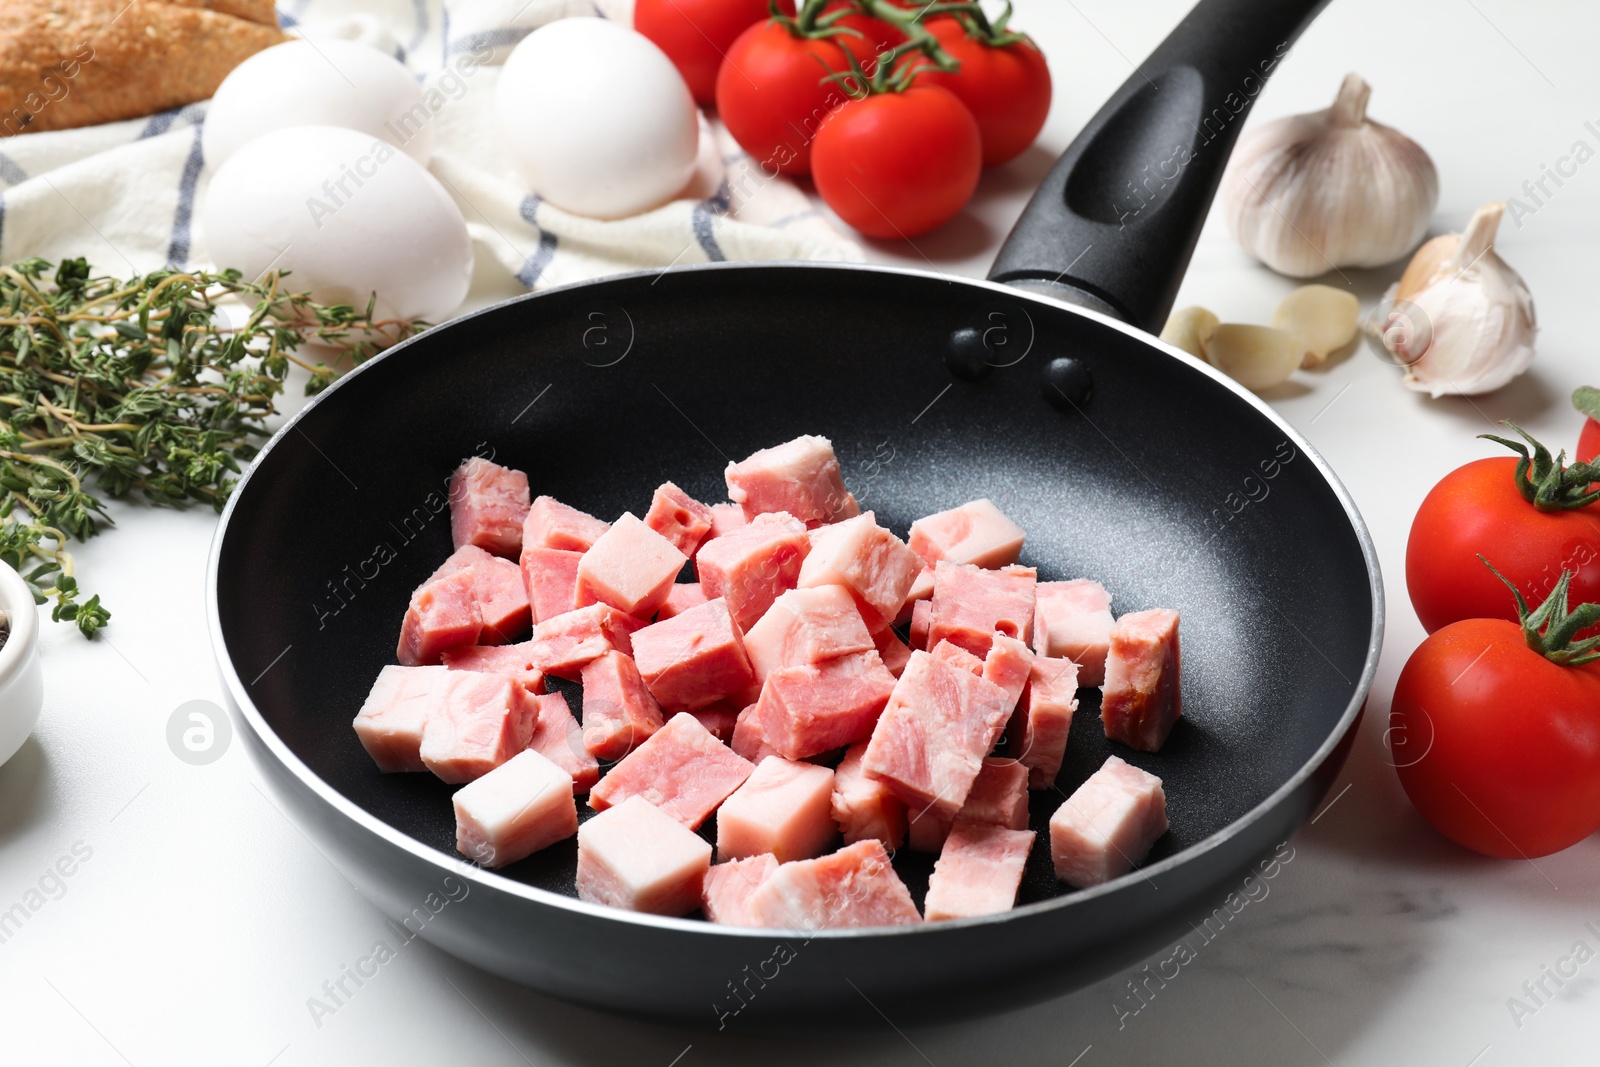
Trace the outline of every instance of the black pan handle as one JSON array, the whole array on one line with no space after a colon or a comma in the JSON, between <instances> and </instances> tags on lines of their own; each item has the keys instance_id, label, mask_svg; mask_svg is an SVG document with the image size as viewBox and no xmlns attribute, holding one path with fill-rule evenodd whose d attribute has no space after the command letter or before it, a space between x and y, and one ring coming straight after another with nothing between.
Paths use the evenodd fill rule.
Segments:
<instances>
[{"instance_id":1,"label":"black pan handle","mask_svg":"<svg viewBox=\"0 0 1600 1067\"><path fill-rule=\"evenodd\" d=\"M1079 134L1035 194L997 256L990 279L1094 308L1153 333L1160 330L1174 301L1229 156L1249 110L1271 73L1328 0L1202 0L1136 71Z\"/></svg>"}]
</instances>

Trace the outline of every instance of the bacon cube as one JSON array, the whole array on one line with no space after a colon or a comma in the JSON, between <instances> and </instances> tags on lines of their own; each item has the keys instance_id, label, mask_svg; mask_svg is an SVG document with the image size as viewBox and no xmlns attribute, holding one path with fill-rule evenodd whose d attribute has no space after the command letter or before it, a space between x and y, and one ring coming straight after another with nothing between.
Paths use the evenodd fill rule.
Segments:
<instances>
[{"instance_id":1,"label":"bacon cube","mask_svg":"<svg viewBox=\"0 0 1600 1067\"><path fill-rule=\"evenodd\" d=\"M703 727L720 741L731 746L740 712L738 704L727 701L720 701L712 705L689 712Z\"/></svg>"},{"instance_id":2,"label":"bacon cube","mask_svg":"<svg viewBox=\"0 0 1600 1067\"><path fill-rule=\"evenodd\" d=\"M782 592L794 588L809 544L804 525L789 514L760 514L744 526L704 543L696 557L696 569L703 591L708 598L726 598L735 621L743 631L752 627L770 607Z\"/></svg>"},{"instance_id":3,"label":"bacon cube","mask_svg":"<svg viewBox=\"0 0 1600 1067\"><path fill-rule=\"evenodd\" d=\"M671 542L687 557L692 557L700 544L712 527L712 509L693 498L669 480L656 490L644 520L645 524Z\"/></svg>"},{"instance_id":4,"label":"bacon cube","mask_svg":"<svg viewBox=\"0 0 1600 1067\"><path fill-rule=\"evenodd\" d=\"M522 573L517 564L470 544L459 547L430 577L425 585L471 567L474 575L474 593L483 623L476 641L481 645L500 645L521 638L530 628L530 606Z\"/></svg>"},{"instance_id":5,"label":"bacon cube","mask_svg":"<svg viewBox=\"0 0 1600 1067\"><path fill-rule=\"evenodd\" d=\"M851 844L825 857L781 864L748 898L746 914L754 926L808 930L913 924L923 921L908 890L894 870L881 842L870 839Z\"/></svg>"},{"instance_id":6,"label":"bacon cube","mask_svg":"<svg viewBox=\"0 0 1600 1067\"><path fill-rule=\"evenodd\" d=\"M483 621L476 593L474 569L470 567L421 587L412 594L403 622L397 648L397 658L403 666L438 665L442 653L449 649L476 643Z\"/></svg>"},{"instance_id":7,"label":"bacon cube","mask_svg":"<svg viewBox=\"0 0 1600 1067\"><path fill-rule=\"evenodd\" d=\"M835 770L835 778L831 804L834 821L839 826L846 844L870 838L880 840L890 851L899 848L906 834L907 812L904 803L882 783L867 777L862 766L867 744L863 742L850 747Z\"/></svg>"},{"instance_id":8,"label":"bacon cube","mask_svg":"<svg viewBox=\"0 0 1600 1067\"><path fill-rule=\"evenodd\" d=\"M465 671L447 671L449 683L442 703L428 716L418 752L426 768L447 783L459 784L475 780L527 747L533 731L533 709L524 701L522 687L507 677Z\"/></svg>"},{"instance_id":9,"label":"bacon cube","mask_svg":"<svg viewBox=\"0 0 1600 1067\"><path fill-rule=\"evenodd\" d=\"M1013 908L1034 838L1033 832L958 819L945 842L929 881L924 910L927 921L947 920L1002 913Z\"/></svg>"},{"instance_id":10,"label":"bacon cube","mask_svg":"<svg viewBox=\"0 0 1600 1067\"><path fill-rule=\"evenodd\" d=\"M1162 780L1113 756L1057 808L1049 823L1053 861L1058 879L1080 888L1096 886L1128 872L1147 855L1152 845L1168 828Z\"/></svg>"},{"instance_id":11,"label":"bacon cube","mask_svg":"<svg viewBox=\"0 0 1600 1067\"><path fill-rule=\"evenodd\" d=\"M519 682L528 691L536 694L545 692L545 677L531 652L531 641L513 645L490 645L463 646L445 651L440 658L443 666L449 669L501 675Z\"/></svg>"},{"instance_id":12,"label":"bacon cube","mask_svg":"<svg viewBox=\"0 0 1600 1067\"><path fill-rule=\"evenodd\" d=\"M801 589L835 584L849 591L870 630L885 628L895 620L923 564L921 559L891 532L876 523L874 513L870 512L817 529L810 537L811 548L802 565L797 584Z\"/></svg>"},{"instance_id":13,"label":"bacon cube","mask_svg":"<svg viewBox=\"0 0 1600 1067\"><path fill-rule=\"evenodd\" d=\"M765 744L787 759L802 759L868 738L897 681L874 651L868 650L814 664L781 668L768 674L756 707Z\"/></svg>"},{"instance_id":14,"label":"bacon cube","mask_svg":"<svg viewBox=\"0 0 1600 1067\"><path fill-rule=\"evenodd\" d=\"M742 785L725 800L717 813L717 851L720 858L739 858L771 853L782 862L816 856L824 850L836 832L831 814L834 773L831 768L769 756L762 760Z\"/></svg>"},{"instance_id":15,"label":"bacon cube","mask_svg":"<svg viewBox=\"0 0 1600 1067\"><path fill-rule=\"evenodd\" d=\"M875 643L848 592L841 587L829 585L816 588L791 590L781 594L744 636L744 643L757 679L763 682L772 671L784 667L816 664L840 656L872 650Z\"/></svg>"},{"instance_id":16,"label":"bacon cube","mask_svg":"<svg viewBox=\"0 0 1600 1067\"><path fill-rule=\"evenodd\" d=\"M750 689L755 679L741 634L732 621L726 600L717 598L669 619L643 627L632 635L633 653L642 676L661 707L669 712L694 710Z\"/></svg>"},{"instance_id":17,"label":"bacon cube","mask_svg":"<svg viewBox=\"0 0 1600 1067\"><path fill-rule=\"evenodd\" d=\"M511 863L579 832L572 779L567 772L535 750L523 750L453 794L458 851L484 867L495 868Z\"/></svg>"},{"instance_id":18,"label":"bacon cube","mask_svg":"<svg viewBox=\"0 0 1600 1067\"><path fill-rule=\"evenodd\" d=\"M742 526L746 525L748 521L741 506L734 503L718 503L710 506L712 526L704 541L722 536Z\"/></svg>"},{"instance_id":19,"label":"bacon cube","mask_svg":"<svg viewBox=\"0 0 1600 1067\"><path fill-rule=\"evenodd\" d=\"M747 520L765 513L785 512L806 524L827 523L854 513L855 502L844 486L841 467L828 438L806 435L774 447L757 451L740 463L730 463L725 472L730 500L741 505Z\"/></svg>"},{"instance_id":20,"label":"bacon cube","mask_svg":"<svg viewBox=\"0 0 1600 1067\"><path fill-rule=\"evenodd\" d=\"M536 625L531 640L513 647L523 650L533 664L545 673L570 680L576 680L585 664L613 649L631 656L632 650L630 635L646 623L608 605L596 604L560 615Z\"/></svg>"},{"instance_id":21,"label":"bacon cube","mask_svg":"<svg viewBox=\"0 0 1600 1067\"><path fill-rule=\"evenodd\" d=\"M696 834L654 807L645 798L634 796L586 821L578 830L577 892L581 900L660 915L679 916L688 914L700 908L702 884L710 864L712 847Z\"/></svg>"},{"instance_id":22,"label":"bacon cube","mask_svg":"<svg viewBox=\"0 0 1600 1067\"><path fill-rule=\"evenodd\" d=\"M1007 735L1008 751L1029 769L1029 787L1035 789L1049 788L1054 782L1063 762L1073 714L1077 708L1078 666L1070 660L1038 656L1033 660L1028 684L1009 723Z\"/></svg>"},{"instance_id":23,"label":"bacon cube","mask_svg":"<svg viewBox=\"0 0 1600 1067\"><path fill-rule=\"evenodd\" d=\"M575 601L580 607L603 602L644 620L652 617L664 601L688 557L631 513L625 513L581 558L578 569Z\"/></svg>"},{"instance_id":24,"label":"bacon cube","mask_svg":"<svg viewBox=\"0 0 1600 1067\"><path fill-rule=\"evenodd\" d=\"M588 752L583 742L583 733L564 696L560 692L540 695L528 694L523 700L532 704L534 717L533 732L527 747L540 753L567 773L572 778L574 794L588 793L599 779L598 764L594 756Z\"/></svg>"},{"instance_id":25,"label":"bacon cube","mask_svg":"<svg viewBox=\"0 0 1600 1067\"><path fill-rule=\"evenodd\" d=\"M963 670L980 677L984 675L984 660L951 641L942 641L931 650L932 657L938 661Z\"/></svg>"},{"instance_id":26,"label":"bacon cube","mask_svg":"<svg viewBox=\"0 0 1600 1067\"><path fill-rule=\"evenodd\" d=\"M924 564L914 580L899 614L894 621L896 625L903 626L911 622L916 603L931 599L933 593L935 570L933 564Z\"/></svg>"},{"instance_id":27,"label":"bacon cube","mask_svg":"<svg viewBox=\"0 0 1600 1067\"><path fill-rule=\"evenodd\" d=\"M480 457L474 457L462 464L452 475L449 486L452 540L456 548L473 545L500 557L516 558L521 545L523 524L530 507L528 478L525 473L501 466Z\"/></svg>"},{"instance_id":28,"label":"bacon cube","mask_svg":"<svg viewBox=\"0 0 1600 1067\"><path fill-rule=\"evenodd\" d=\"M633 796L641 796L663 812L692 830L697 829L709 814L749 777L755 767L716 739L693 716L680 712L620 761L590 793L589 806L601 812Z\"/></svg>"},{"instance_id":29,"label":"bacon cube","mask_svg":"<svg viewBox=\"0 0 1600 1067\"><path fill-rule=\"evenodd\" d=\"M1026 533L1007 517L989 499L981 499L917 520L910 528L909 547L931 565L942 560L992 569L1017 562Z\"/></svg>"},{"instance_id":30,"label":"bacon cube","mask_svg":"<svg viewBox=\"0 0 1600 1067\"><path fill-rule=\"evenodd\" d=\"M733 750L744 758L758 765L765 757L779 754L766 741L759 712L759 703L755 701L738 713L730 746Z\"/></svg>"},{"instance_id":31,"label":"bacon cube","mask_svg":"<svg viewBox=\"0 0 1600 1067\"><path fill-rule=\"evenodd\" d=\"M974 566L940 561L937 565L928 636L929 647L935 647L944 639L957 644L981 658L987 654L996 633L1027 643L1031 637L1035 610L1035 575L1029 568L986 570Z\"/></svg>"},{"instance_id":32,"label":"bacon cube","mask_svg":"<svg viewBox=\"0 0 1600 1067\"><path fill-rule=\"evenodd\" d=\"M670 589L667 596L657 614L657 621L669 619L681 614L689 609L709 602L699 582L691 583L676 583Z\"/></svg>"},{"instance_id":33,"label":"bacon cube","mask_svg":"<svg viewBox=\"0 0 1600 1067\"><path fill-rule=\"evenodd\" d=\"M894 677L899 678L910 658L911 648L899 639L893 629L886 627L873 635L874 644L885 666Z\"/></svg>"},{"instance_id":34,"label":"bacon cube","mask_svg":"<svg viewBox=\"0 0 1600 1067\"><path fill-rule=\"evenodd\" d=\"M1005 690L1009 699L1011 708L1015 708L1030 678L1034 655L1023 642L997 634L983 663L983 676Z\"/></svg>"},{"instance_id":35,"label":"bacon cube","mask_svg":"<svg viewBox=\"0 0 1600 1067\"><path fill-rule=\"evenodd\" d=\"M540 496L532 502L524 523L522 534L522 547L524 551L531 547L551 548L582 553L587 551L608 529L607 523L587 513L564 504L548 496Z\"/></svg>"},{"instance_id":36,"label":"bacon cube","mask_svg":"<svg viewBox=\"0 0 1600 1067\"><path fill-rule=\"evenodd\" d=\"M748 899L754 892L780 866L775 856L763 855L729 861L711 866L704 877L702 892L702 911L710 922L733 925L752 925L748 912Z\"/></svg>"},{"instance_id":37,"label":"bacon cube","mask_svg":"<svg viewBox=\"0 0 1600 1067\"><path fill-rule=\"evenodd\" d=\"M915 602L911 615L909 634L910 638L909 645L914 650L928 650L928 641L932 618L932 598Z\"/></svg>"},{"instance_id":38,"label":"bacon cube","mask_svg":"<svg viewBox=\"0 0 1600 1067\"><path fill-rule=\"evenodd\" d=\"M432 712L443 705L452 684L446 668L438 666L413 667L389 665L383 668L353 722L353 726L361 743L382 772L426 771L419 752L424 730Z\"/></svg>"},{"instance_id":39,"label":"bacon cube","mask_svg":"<svg viewBox=\"0 0 1600 1067\"><path fill-rule=\"evenodd\" d=\"M576 606L577 569L583 556L582 552L536 546L530 547L524 546L520 559L520 568L531 610L533 622L538 623L572 611Z\"/></svg>"},{"instance_id":40,"label":"bacon cube","mask_svg":"<svg viewBox=\"0 0 1600 1067\"><path fill-rule=\"evenodd\" d=\"M642 679L632 657L612 649L587 663L582 670L582 707L585 748L599 760L618 760L649 738L663 723L660 708Z\"/></svg>"},{"instance_id":41,"label":"bacon cube","mask_svg":"<svg viewBox=\"0 0 1600 1067\"><path fill-rule=\"evenodd\" d=\"M1112 627L1101 711L1107 737L1145 751L1158 751L1181 715L1179 613L1168 609L1156 609L1123 615Z\"/></svg>"},{"instance_id":42,"label":"bacon cube","mask_svg":"<svg viewBox=\"0 0 1600 1067\"><path fill-rule=\"evenodd\" d=\"M1098 686L1104 682L1106 660L1113 621L1110 595L1101 583L1088 579L1077 579L1069 581L1042 582L1037 585L1033 646L1038 655L1071 660L1079 665L1079 685Z\"/></svg>"},{"instance_id":43,"label":"bacon cube","mask_svg":"<svg viewBox=\"0 0 1600 1067\"><path fill-rule=\"evenodd\" d=\"M1025 829L1028 823L1028 769L1017 760L989 756L984 762L963 805L953 820L934 809L911 811L909 825L909 847L915 851L938 852L944 843L953 821L968 821L1002 826L1014 830Z\"/></svg>"}]
</instances>

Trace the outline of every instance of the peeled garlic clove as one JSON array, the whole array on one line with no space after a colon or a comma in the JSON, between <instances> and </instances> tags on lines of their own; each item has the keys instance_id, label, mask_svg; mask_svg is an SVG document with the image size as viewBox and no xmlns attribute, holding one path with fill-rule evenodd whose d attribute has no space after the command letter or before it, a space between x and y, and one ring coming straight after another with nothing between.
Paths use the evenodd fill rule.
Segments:
<instances>
[{"instance_id":1,"label":"peeled garlic clove","mask_svg":"<svg viewBox=\"0 0 1600 1067\"><path fill-rule=\"evenodd\" d=\"M1160 339L1201 359L1205 359L1204 345L1219 324L1217 316L1207 309L1197 306L1189 306L1172 313L1160 333Z\"/></svg>"},{"instance_id":2,"label":"peeled garlic clove","mask_svg":"<svg viewBox=\"0 0 1600 1067\"><path fill-rule=\"evenodd\" d=\"M1533 359L1537 325L1531 293L1520 275L1500 258L1494 249L1494 239L1505 208L1499 201L1477 209L1461 235L1436 238L1418 252L1390 296L1394 309L1381 332L1384 345L1405 368L1405 386L1432 395L1474 395L1500 388L1527 369Z\"/></svg>"},{"instance_id":3,"label":"peeled garlic clove","mask_svg":"<svg viewBox=\"0 0 1600 1067\"><path fill-rule=\"evenodd\" d=\"M1286 296L1274 310L1271 326L1289 333L1301 341L1305 349L1302 367L1313 367L1322 364L1330 353L1349 343L1357 331L1359 318L1359 301L1351 292L1326 285L1309 285L1298 288Z\"/></svg>"},{"instance_id":4,"label":"peeled garlic clove","mask_svg":"<svg viewBox=\"0 0 1600 1067\"><path fill-rule=\"evenodd\" d=\"M1225 323L1217 326L1205 344L1205 356L1212 364L1251 390L1260 391L1282 383L1301 365L1304 348L1299 339L1282 330L1265 326Z\"/></svg>"},{"instance_id":5,"label":"peeled garlic clove","mask_svg":"<svg viewBox=\"0 0 1600 1067\"><path fill-rule=\"evenodd\" d=\"M1241 136L1224 178L1221 199L1231 230L1242 247L1274 270L1293 277L1311 277L1343 266L1376 267L1396 260L1415 247L1422 238L1438 198L1438 175L1428 154L1409 137L1365 117L1370 86L1354 73L1346 76L1332 108L1278 119Z\"/></svg>"}]
</instances>

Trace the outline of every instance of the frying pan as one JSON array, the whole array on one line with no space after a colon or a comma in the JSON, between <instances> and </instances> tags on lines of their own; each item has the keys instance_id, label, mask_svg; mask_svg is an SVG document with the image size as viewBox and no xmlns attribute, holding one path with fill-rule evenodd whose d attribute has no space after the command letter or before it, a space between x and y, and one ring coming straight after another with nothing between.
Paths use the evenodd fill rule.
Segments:
<instances>
[{"instance_id":1,"label":"frying pan","mask_svg":"<svg viewBox=\"0 0 1600 1067\"><path fill-rule=\"evenodd\" d=\"M279 431L243 478L222 516L210 560L208 606L214 650L244 737L280 804L357 888L397 922L462 960L560 998L615 1010L724 1028L954 1017L1043 999L1111 974L1183 932L1302 823L1339 771L1374 673L1382 631L1381 584L1372 545L1351 500L1319 456L1266 405L1208 367L1149 336L1166 315L1245 110L1322 0L1204 0L1139 69L1061 158L1002 250L989 282L859 265L714 265L616 277L523 296L429 331L352 371ZM1015 911L990 917L909 927L808 933L727 927L593 906L576 899L572 840L493 873L455 856L450 788L427 774L378 774L349 724L393 646L409 593L451 550L444 481L465 455L481 454L528 472L534 488L604 517L639 509L668 477L702 500L723 500L725 463L804 432L830 436L861 502L892 527L979 496L993 499L1028 531L1025 557L1047 579L1093 575L1113 590L1119 612L1169 605L1183 612L1185 716L1159 754L1137 753L1104 740L1095 690L1085 690L1056 789L1031 793L1033 829L1112 752L1164 778L1172 827L1140 869L1095 889L1074 891L1051 876L1047 834L1034 847ZM933 858L901 850L893 861L920 903Z\"/></svg>"}]
</instances>

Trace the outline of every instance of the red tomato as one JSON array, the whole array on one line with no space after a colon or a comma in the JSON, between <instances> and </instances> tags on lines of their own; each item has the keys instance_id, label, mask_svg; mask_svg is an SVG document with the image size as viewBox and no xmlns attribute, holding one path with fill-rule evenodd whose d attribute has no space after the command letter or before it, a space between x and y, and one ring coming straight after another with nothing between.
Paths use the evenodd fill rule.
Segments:
<instances>
[{"instance_id":1,"label":"red tomato","mask_svg":"<svg viewBox=\"0 0 1600 1067\"><path fill-rule=\"evenodd\" d=\"M794 36L783 24L770 20L750 27L735 41L717 78L717 108L729 132L767 173L809 174L812 141L827 115L848 99L838 85L825 80L828 71L849 71L849 65L841 46L828 39L807 39Z\"/></svg>"},{"instance_id":2,"label":"red tomato","mask_svg":"<svg viewBox=\"0 0 1600 1067\"><path fill-rule=\"evenodd\" d=\"M854 14L841 19L835 25L853 30L860 35L842 34L835 38L836 42L855 58L869 75L873 72L873 63L875 57L904 42L908 38L899 28L888 22L863 14ZM824 8L823 15L855 5L847 0L837 0Z\"/></svg>"},{"instance_id":3,"label":"red tomato","mask_svg":"<svg viewBox=\"0 0 1600 1067\"><path fill-rule=\"evenodd\" d=\"M928 20L927 28L938 40L941 46L960 63L960 69L953 73L931 70L918 74L918 81L943 86L955 94L973 112L983 136L983 166L995 166L1014 158L1035 141L1047 118L1052 97L1052 79L1043 53L1030 41L1020 41L996 47L969 35L957 19L945 15Z\"/></svg>"},{"instance_id":4,"label":"red tomato","mask_svg":"<svg viewBox=\"0 0 1600 1067\"><path fill-rule=\"evenodd\" d=\"M1600 458L1600 423L1591 418L1586 420L1580 436L1576 455L1576 459L1581 462L1594 462Z\"/></svg>"},{"instance_id":5,"label":"red tomato","mask_svg":"<svg viewBox=\"0 0 1600 1067\"><path fill-rule=\"evenodd\" d=\"M1600 660L1576 667L1558 665L1527 646L1522 626L1495 618L1454 622L1428 637L1401 671L1391 709L1390 740L1400 780L1412 802L1430 823L1452 840L1486 855L1509 858L1531 858L1562 850L1600 829ZM1502 599L1512 600L1502 585Z\"/></svg>"},{"instance_id":6,"label":"red tomato","mask_svg":"<svg viewBox=\"0 0 1600 1067\"><path fill-rule=\"evenodd\" d=\"M957 215L975 191L981 170L981 139L977 123L965 106L953 94L936 86L914 85L905 91L876 94L846 103L827 118L816 136L812 161L813 179L823 200L850 225L868 236L884 238L912 238L935 228Z\"/></svg>"},{"instance_id":7,"label":"red tomato","mask_svg":"<svg viewBox=\"0 0 1600 1067\"><path fill-rule=\"evenodd\" d=\"M717 76L725 55L739 35L753 24L770 16L767 0L635 0L634 29L652 41L667 54L684 78L697 102L707 105L715 102ZM794 0L779 0L785 14L794 15Z\"/></svg>"}]
</instances>

